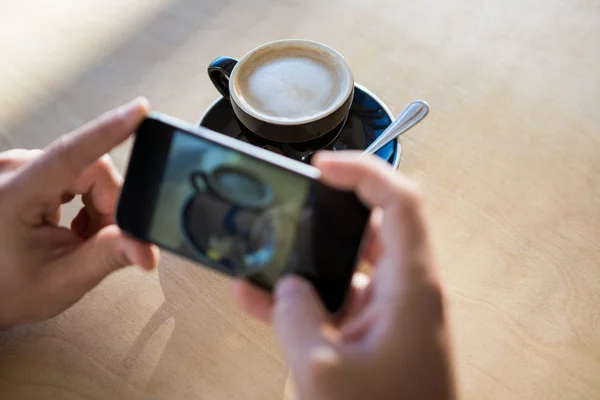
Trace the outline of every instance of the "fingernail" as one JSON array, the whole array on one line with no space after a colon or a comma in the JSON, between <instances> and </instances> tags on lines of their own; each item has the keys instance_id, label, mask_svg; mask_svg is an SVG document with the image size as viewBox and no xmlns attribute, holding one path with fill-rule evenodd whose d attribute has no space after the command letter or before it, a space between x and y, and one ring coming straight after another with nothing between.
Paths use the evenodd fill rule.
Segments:
<instances>
[{"instance_id":1,"label":"fingernail","mask_svg":"<svg viewBox=\"0 0 600 400\"><path fill-rule=\"evenodd\" d=\"M157 267L157 266L153 264L148 264L144 265L140 265L140 266L143 270L147 272L151 272L158 268Z\"/></svg>"},{"instance_id":2,"label":"fingernail","mask_svg":"<svg viewBox=\"0 0 600 400\"><path fill-rule=\"evenodd\" d=\"M149 109L149 101L144 97L138 97L121 107L120 113L125 117L130 117L135 115L139 115L141 110L145 114Z\"/></svg>"},{"instance_id":3,"label":"fingernail","mask_svg":"<svg viewBox=\"0 0 600 400\"><path fill-rule=\"evenodd\" d=\"M276 287L275 294L275 299L277 300L288 297L295 296L306 291L310 289L309 284L303 279L299 277L290 275L285 277L281 278Z\"/></svg>"},{"instance_id":4,"label":"fingernail","mask_svg":"<svg viewBox=\"0 0 600 400\"><path fill-rule=\"evenodd\" d=\"M313 156L311 164L317 167L318 168L320 168L330 160L331 160L333 156L333 152L323 150L325 151L320 151Z\"/></svg>"},{"instance_id":5,"label":"fingernail","mask_svg":"<svg viewBox=\"0 0 600 400\"><path fill-rule=\"evenodd\" d=\"M128 265L139 265L141 264L137 258L137 252L135 251L136 243L131 240L130 238L126 238L126 239L122 241L122 245L121 246L122 250L122 254L124 258L125 263Z\"/></svg>"},{"instance_id":6,"label":"fingernail","mask_svg":"<svg viewBox=\"0 0 600 400\"><path fill-rule=\"evenodd\" d=\"M332 367L332 366L341 364L341 358L339 352L330 346L319 346L310 350L310 359L318 363L319 365Z\"/></svg>"},{"instance_id":7,"label":"fingernail","mask_svg":"<svg viewBox=\"0 0 600 400\"><path fill-rule=\"evenodd\" d=\"M333 152L325 150L322 150L315 154L316 155L312 158L314 159L318 159L319 161L323 159L327 159L331 157L333 154Z\"/></svg>"}]
</instances>

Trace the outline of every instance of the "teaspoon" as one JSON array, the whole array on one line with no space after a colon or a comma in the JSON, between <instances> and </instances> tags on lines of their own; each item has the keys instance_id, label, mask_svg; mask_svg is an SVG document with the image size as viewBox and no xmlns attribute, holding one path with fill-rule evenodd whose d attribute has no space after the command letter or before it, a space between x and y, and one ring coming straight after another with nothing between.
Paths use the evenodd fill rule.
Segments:
<instances>
[{"instance_id":1,"label":"teaspoon","mask_svg":"<svg viewBox=\"0 0 600 400\"><path fill-rule=\"evenodd\" d=\"M429 109L428 104L424 101L419 100L411 103L407 106L393 123L366 149L365 149L361 155L373 154L414 126L427 116Z\"/></svg>"}]
</instances>

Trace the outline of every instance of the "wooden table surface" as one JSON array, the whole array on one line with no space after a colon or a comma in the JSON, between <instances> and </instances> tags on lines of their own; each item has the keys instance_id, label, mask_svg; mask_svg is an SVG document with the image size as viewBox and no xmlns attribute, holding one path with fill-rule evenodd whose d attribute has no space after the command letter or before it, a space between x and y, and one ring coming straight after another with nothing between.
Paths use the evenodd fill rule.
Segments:
<instances>
[{"instance_id":1,"label":"wooden table surface","mask_svg":"<svg viewBox=\"0 0 600 400\"><path fill-rule=\"evenodd\" d=\"M256 45L279 38L300 37L322 41L339 50L351 64L357 81L374 91L396 114L412 99L426 99L432 107L428 119L403 139L404 155L400 170L422 184L449 295L462 399L599 399L600 391L600 4L590 0L435 0L413 1L383 0L167 0L0 1L0 97L0 149L41 147L96 115L138 95L147 95L154 108L194 122L218 94L206 77L206 65L218 55L240 56ZM114 274L73 308L53 320L0 332L0 399L283 399L288 373L271 331L235 309L226 279L165 253L158 272L147 274L133 268ZM113 152L118 167L126 166L130 142Z\"/></svg>"}]
</instances>

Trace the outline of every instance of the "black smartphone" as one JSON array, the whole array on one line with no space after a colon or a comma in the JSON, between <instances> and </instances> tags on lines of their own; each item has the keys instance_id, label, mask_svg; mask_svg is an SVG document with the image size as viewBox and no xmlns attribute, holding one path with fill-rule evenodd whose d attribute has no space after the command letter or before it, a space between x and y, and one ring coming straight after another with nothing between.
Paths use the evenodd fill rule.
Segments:
<instances>
[{"instance_id":1,"label":"black smartphone","mask_svg":"<svg viewBox=\"0 0 600 400\"><path fill-rule=\"evenodd\" d=\"M300 275L312 283L330 312L337 312L344 302L356 267L363 234L371 212L353 192L339 190L319 182L320 172L317 168L203 128L196 127L162 114L152 113L138 127L116 212L117 225L125 232L132 236L231 276L242 277L270 292L282 275L291 273Z\"/></svg>"}]
</instances>

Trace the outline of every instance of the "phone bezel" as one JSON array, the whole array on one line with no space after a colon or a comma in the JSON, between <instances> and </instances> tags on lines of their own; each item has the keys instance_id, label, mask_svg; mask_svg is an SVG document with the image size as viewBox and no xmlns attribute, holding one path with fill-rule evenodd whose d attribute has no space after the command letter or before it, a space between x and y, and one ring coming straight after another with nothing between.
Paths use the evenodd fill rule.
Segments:
<instances>
[{"instance_id":1,"label":"phone bezel","mask_svg":"<svg viewBox=\"0 0 600 400\"><path fill-rule=\"evenodd\" d=\"M313 180L318 180L320 177L320 170L312 166L265 149L259 147L210 130L204 127L196 126L168 115L156 112L152 112L148 115L147 120L154 120L168 126L174 127L186 133L198 136L204 139L261 160L267 163L276 165L289 171L306 177Z\"/></svg>"}]
</instances>

